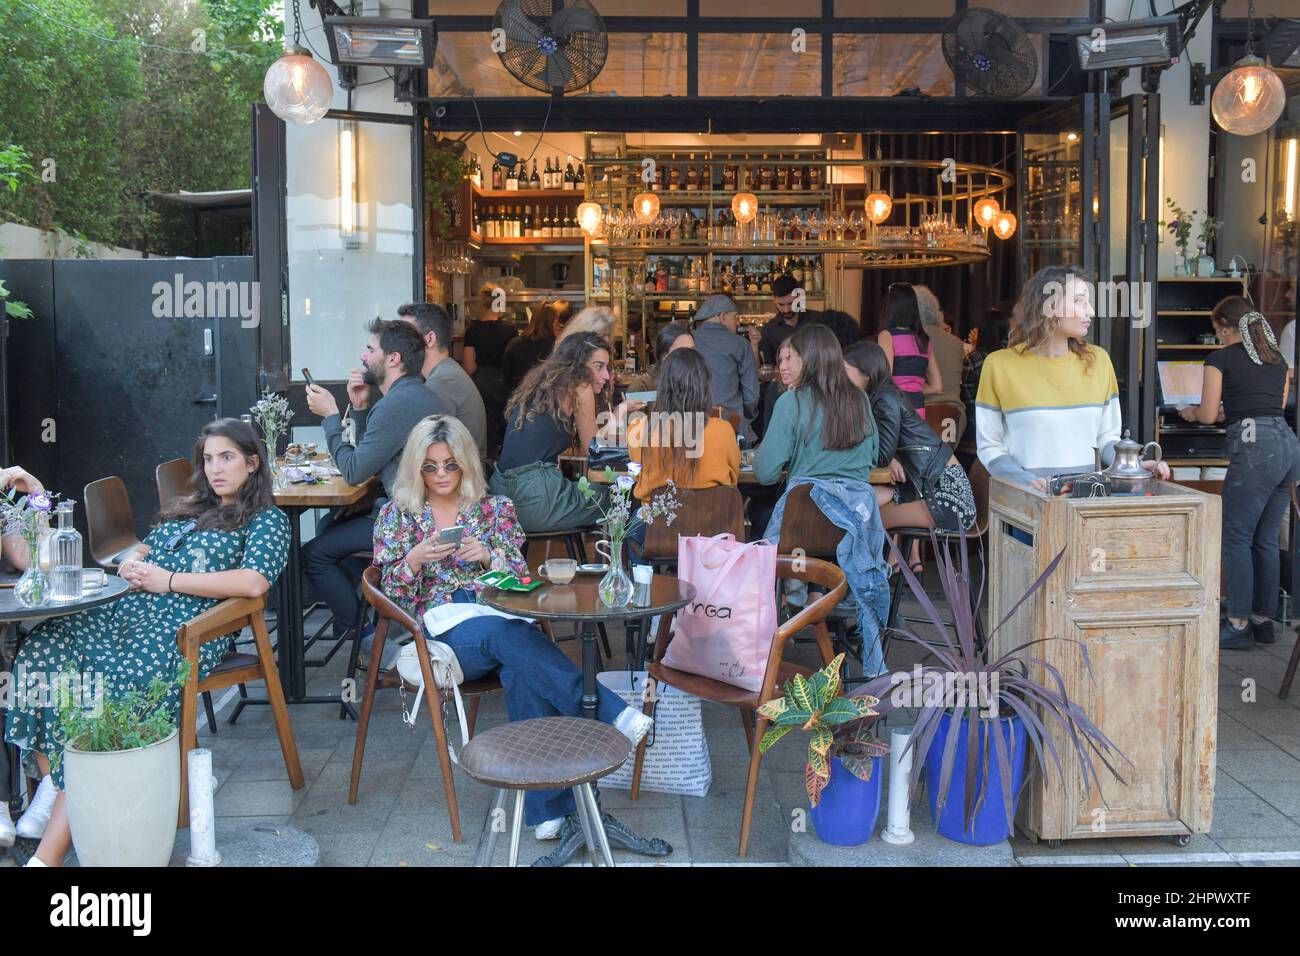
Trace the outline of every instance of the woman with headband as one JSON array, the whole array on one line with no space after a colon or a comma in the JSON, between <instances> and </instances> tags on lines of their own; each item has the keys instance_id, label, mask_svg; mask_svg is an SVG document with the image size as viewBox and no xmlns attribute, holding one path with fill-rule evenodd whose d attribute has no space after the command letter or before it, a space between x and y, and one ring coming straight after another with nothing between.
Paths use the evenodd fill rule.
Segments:
<instances>
[{"instance_id":1,"label":"woman with headband","mask_svg":"<svg viewBox=\"0 0 1300 956\"><path fill-rule=\"evenodd\" d=\"M1255 642L1274 643L1273 623L1279 596L1279 532L1293 486L1300 480L1300 443L1284 418L1288 375L1272 330L1264 316L1241 296L1222 299L1212 311L1213 328L1223 347L1211 353L1205 362L1201 404L1180 410L1184 420L1206 424L1225 420L1229 463L1223 489L1222 561L1227 581L1227 619L1220 628L1220 649L1247 649Z\"/></svg>"}]
</instances>

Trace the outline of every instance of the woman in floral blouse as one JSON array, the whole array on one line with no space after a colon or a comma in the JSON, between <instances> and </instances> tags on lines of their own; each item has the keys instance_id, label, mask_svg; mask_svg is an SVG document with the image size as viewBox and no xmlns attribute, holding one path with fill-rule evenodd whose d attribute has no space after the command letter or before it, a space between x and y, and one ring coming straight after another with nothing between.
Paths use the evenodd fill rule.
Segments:
<instances>
[{"instance_id":1,"label":"woman in floral blouse","mask_svg":"<svg viewBox=\"0 0 1300 956\"><path fill-rule=\"evenodd\" d=\"M383 592L425 623L426 635L451 646L468 681L496 672L504 688L506 705L511 721L556 715L581 716L581 675L578 667L533 623L501 614L476 602L484 586L476 579L492 569L523 577L530 573L522 552L525 542L511 499L487 494L483 469L471 435L460 421L450 416L429 416L414 427L400 460L393 498L381 509L374 531L374 564L381 569ZM525 818L540 840L558 837L564 818L576 812L572 790L528 791L525 798ZM616 727L637 745L653 722L600 685L597 718ZM459 544L438 542L439 531L456 525L465 529ZM447 615L447 604L468 605Z\"/></svg>"},{"instance_id":2,"label":"woman in floral blouse","mask_svg":"<svg viewBox=\"0 0 1300 956\"><path fill-rule=\"evenodd\" d=\"M286 564L291 530L286 516L275 508L265 446L248 424L234 418L211 422L202 429L194 450L193 493L177 501L118 570L119 576L129 583L130 593L112 604L48 621L35 629L18 651L14 673L43 677L52 684L71 667L81 675L83 688L103 679L107 694L115 698L133 689L146 689L155 676L174 681L181 658L176 639L178 627L227 598L264 596ZM6 740L36 754L36 762L44 777L27 811L17 825L19 835L42 840L29 866L60 866L72 843L59 772L51 774L51 758L62 749L56 712L20 697L8 716ZM224 659L233 636L206 643L199 653L200 678ZM174 715L179 709L179 688L173 686L165 704Z\"/></svg>"}]
</instances>

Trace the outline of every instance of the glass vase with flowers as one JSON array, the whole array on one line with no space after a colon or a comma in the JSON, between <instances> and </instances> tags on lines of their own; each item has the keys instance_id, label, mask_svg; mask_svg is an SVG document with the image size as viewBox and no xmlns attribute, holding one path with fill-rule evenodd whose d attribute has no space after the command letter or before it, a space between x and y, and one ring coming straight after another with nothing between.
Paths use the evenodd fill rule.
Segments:
<instances>
[{"instance_id":1,"label":"glass vase with flowers","mask_svg":"<svg viewBox=\"0 0 1300 956\"><path fill-rule=\"evenodd\" d=\"M662 517L669 527L675 519L680 504L676 496L676 487L671 481L656 495L638 508L633 494L636 478L634 474L616 474L612 468L606 467L604 474L608 495L584 476L577 481L580 493L597 506L603 518L598 523L607 540L609 567L597 588L602 602L609 607L626 607L633 596L633 583L624 569L622 555L624 541L642 527ZM604 555L600 547L603 542L597 542L597 550Z\"/></svg>"}]
</instances>

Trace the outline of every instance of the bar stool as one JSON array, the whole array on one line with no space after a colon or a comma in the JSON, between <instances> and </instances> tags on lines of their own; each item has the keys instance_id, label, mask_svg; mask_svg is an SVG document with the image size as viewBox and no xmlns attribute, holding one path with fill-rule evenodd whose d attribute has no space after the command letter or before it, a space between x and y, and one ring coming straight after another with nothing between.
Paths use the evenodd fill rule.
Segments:
<instances>
[{"instance_id":1,"label":"bar stool","mask_svg":"<svg viewBox=\"0 0 1300 956\"><path fill-rule=\"evenodd\" d=\"M471 778L498 788L496 799L487 817L474 866L490 866L495 850L498 826L508 791L515 791L514 812L510 834L508 866L517 866L526 790L575 789L577 811L592 866L598 865L597 848L605 866L615 866L592 783L620 768L632 754L628 737L609 725L585 718L558 716L512 722L489 730L473 738L460 750L459 765Z\"/></svg>"}]
</instances>

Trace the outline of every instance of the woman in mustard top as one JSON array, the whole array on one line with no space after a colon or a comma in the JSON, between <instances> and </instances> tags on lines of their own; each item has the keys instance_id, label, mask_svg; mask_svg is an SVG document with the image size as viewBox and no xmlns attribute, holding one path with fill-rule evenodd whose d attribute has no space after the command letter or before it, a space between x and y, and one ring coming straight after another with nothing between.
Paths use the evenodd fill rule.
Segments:
<instances>
[{"instance_id":1,"label":"woman in mustard top","mask_svg":"<svg viewBox=\"0 0 1300 956\"><path fill-rule=\"evenodd\" d=\"M628 447L631 460L643 466L633 493L640 500L645 501L670 480L679 488L696 489L725 485L736 486L739 474L740 454L735 432L728 421L710 416L710 372L704 359L695 349L682 348L672 351L660 364L656 398L652 412L647 416L638 416L628 427Z\"/></svg>"}]
</instances>

